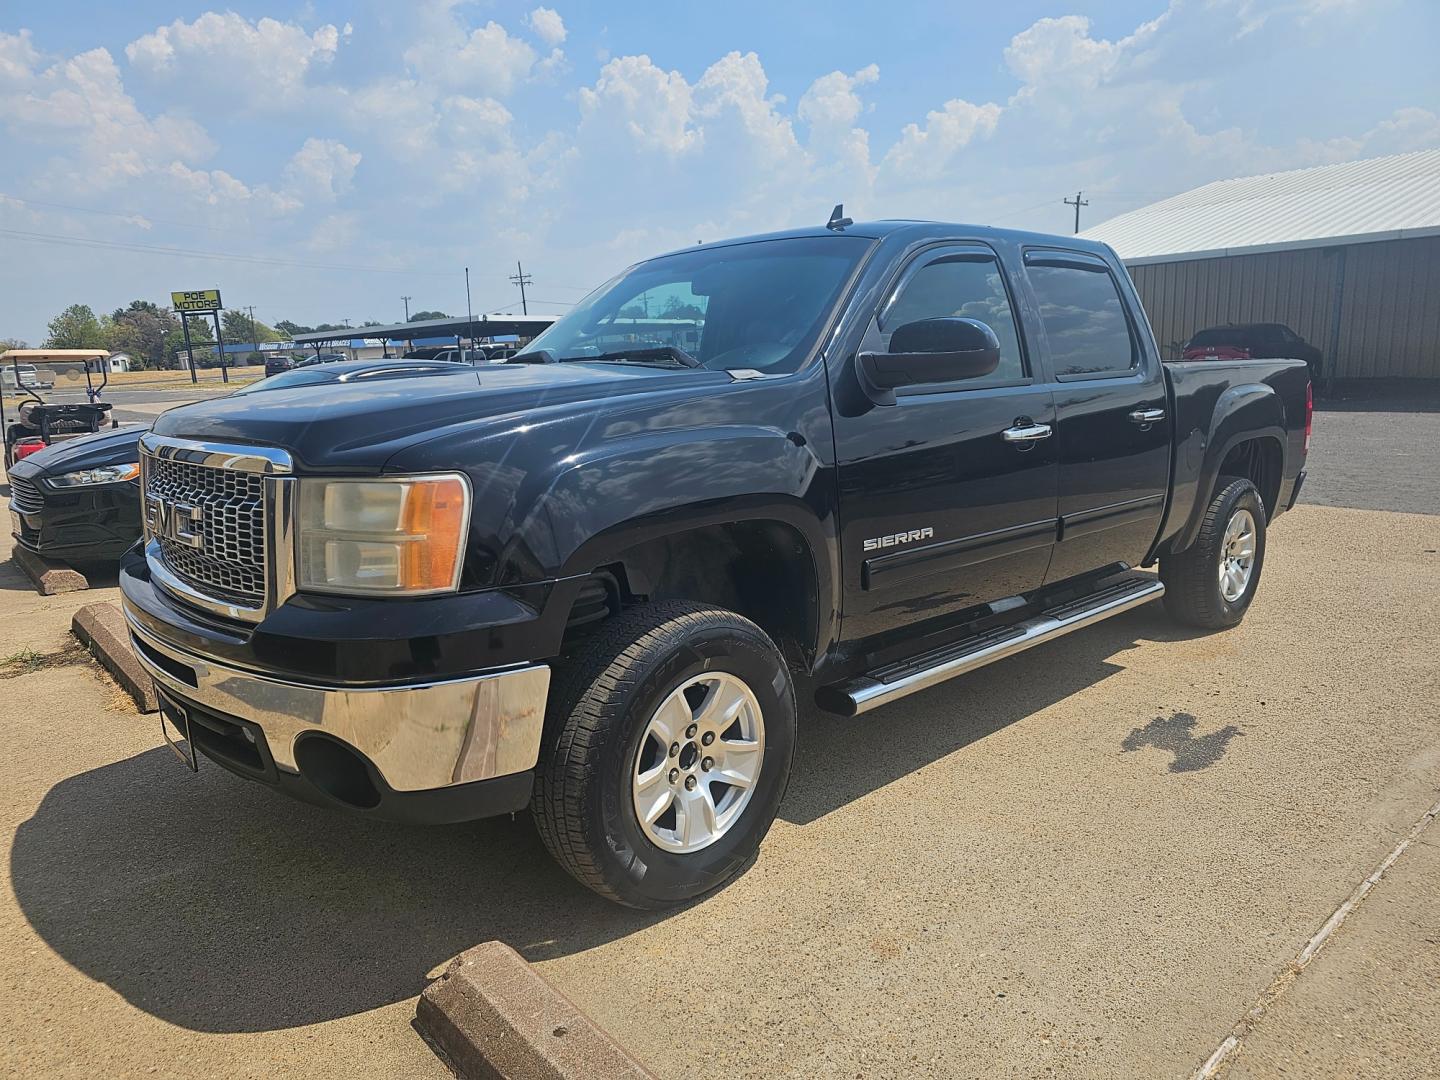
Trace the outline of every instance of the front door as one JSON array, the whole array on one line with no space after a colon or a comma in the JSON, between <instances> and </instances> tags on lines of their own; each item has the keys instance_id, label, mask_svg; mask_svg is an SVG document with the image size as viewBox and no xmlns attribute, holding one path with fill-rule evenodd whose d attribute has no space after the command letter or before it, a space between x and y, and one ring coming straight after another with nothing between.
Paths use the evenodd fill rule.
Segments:
<instances>
[{"instance_id":1,"label":"front door","mask_svg":"<svg viewBox=\"0 0 1440 1080\"><path fill-rule=\"evenodd\" d=\"M984 245L956 243L923 250L908 263L866 331L861 350L884 351L896 327L927 318L962 316L989 324L1002 346L999 368L986 378L914 386L896 390L896 404L871 407L854 416L835 416L845 585L842 634L856 652L885 646L884 635L924 620L955 615L1042 585L1056 533L1058 469L1052 388L1034 373L1014 315L1013 290L994 252Z\"/></svg>"},{"instance_id":2,"label":"front door","mask_svg":"<svg viewBox=\"0 0 1440 1080\"><path fill-rule=\"evenodd\" d=\"M1055 391L1058 427L1055 441L1060 460L1059 503L1060 533L1047 576L1047 585L1114 564L1138 565L1147 553L1160 527L1169 476L1171 433L1163 371L1156 350L1145 346L1149 331L1129 313L1140 310L1132 290L1124 289L1114 269L1092 254L1051 249L1027 250L1024 269L1038 310Z\"/></svg>"}]
</instances>

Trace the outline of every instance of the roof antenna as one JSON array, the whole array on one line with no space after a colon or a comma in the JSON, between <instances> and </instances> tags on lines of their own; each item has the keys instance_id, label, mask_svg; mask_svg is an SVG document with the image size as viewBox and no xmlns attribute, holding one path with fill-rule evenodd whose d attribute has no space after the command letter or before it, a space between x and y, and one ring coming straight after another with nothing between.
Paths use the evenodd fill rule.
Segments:
<instances>
[{"instance_id":1,"label":"roof antenna","mask_svg":"<svg viewBox=\"0 0 1440 1080\"><path fill-rule=\"evenodd\" d=\"M825 228L836 231L843 231L843 229L853 223L852 219L843 215L843 204L836 204Z\"/></svg>"}]
</instances>

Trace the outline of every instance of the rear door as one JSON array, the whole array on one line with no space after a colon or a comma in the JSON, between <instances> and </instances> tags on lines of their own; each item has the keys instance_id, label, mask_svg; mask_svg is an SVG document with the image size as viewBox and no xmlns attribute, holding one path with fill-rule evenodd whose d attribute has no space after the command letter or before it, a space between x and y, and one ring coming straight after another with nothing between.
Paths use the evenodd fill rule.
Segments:
<instances>
[{"instance_id":1,"label":"rear door","mask_svg":"<svg viewBox=\"0 0 1440 1080\"><path fill-rule=\"evenodd\" d=\"M895 404L835 417L845 569L844 637L853 643L1041 586L1055 537L1058 464L1051 388L1034 371L1016 318L1013 288L994 251L979 243L947 243L922 250L907 262L870 321L860 350L884 351L896 327L927 318L959 315L987 323L1001 342L1001 363L993 376L897 389Z\"/></svg>"},{"instance_id":2,"label":"rear door","mask_svg":"<svg viewBox=\"0 0 1440 1080\"><path fill-rule=\"evenodd\" d=\"M1046 353L1054 378L1059 464L1059 538L1046 578L1047 585L1112 564L1138 565L1147 553L1160 525L1169 478L1171 426L1160 359L1148 336L1134 292L1105 261L1089 253L1047 248L1027 250L1024 258L1026 278L1038 310Z\"/></svg>"}]
</instances>

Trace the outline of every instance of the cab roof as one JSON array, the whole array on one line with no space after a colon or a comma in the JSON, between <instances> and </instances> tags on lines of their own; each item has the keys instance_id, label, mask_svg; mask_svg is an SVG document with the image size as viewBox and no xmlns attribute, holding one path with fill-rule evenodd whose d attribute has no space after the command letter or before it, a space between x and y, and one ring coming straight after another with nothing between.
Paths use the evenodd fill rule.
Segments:
<instances>
[{"instance_id":1,"label":"cab roof","mask_svg":"<svg viewBox=\"0 0 1440 1080\"><path fill-rule=\"evenodd\" d=\"M1086 252L1102 257L1114 257L1112 250L1104 243L1072 235L1051 234L970 224L911 219L882 219L868 222L854 222L841 228L833 229L823 224L711 241L663 253L669 255L705 248L729 246L781 239L834 237L846 236L881 241L894 238L903 243L965 238L982 240L993 239L1015 244L1062 247L1074 251Z\"/></svg>"}]
</instances>

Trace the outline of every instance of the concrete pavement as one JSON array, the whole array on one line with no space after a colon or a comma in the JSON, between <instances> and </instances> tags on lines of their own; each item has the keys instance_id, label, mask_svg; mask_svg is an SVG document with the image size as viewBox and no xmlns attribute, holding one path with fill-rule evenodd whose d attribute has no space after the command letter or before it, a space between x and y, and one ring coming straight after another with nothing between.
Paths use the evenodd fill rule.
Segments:
<instances>
[{"instance_id":1,"label":"concrete pavement","mask_svg":"<svg viewBox=\"0 0 1440 1080\"><path fill-rule=\"evenodd\" d=\"M55 656L53 666L1 665L0 726L0 831L10 847L0 901L0 1069L25 1074L444 1075L408 1024L419 989L459 951L492 937L509 943L661 1076L1188 1076L1259 994L1440 791L1439 561L1435 518L1304 506L1276 523L1259 600L1241 628L1203 637L1176 630L1157 608L1142 609L852 722L805 713L790 794L755 867L730 889L676 914L638 915L600 901L553 867L525 820L426 830L386 826L293 803L205 764L192 776L160 745L154 719L137 717L64 645L69 613L96 593L40 599L0 573L0 660L26 649ZM1395 1061L1412 1062L1405 1040L1427 1017L1424 898L1417 890L1412 931L1375 904L1402 879L1383 881L1366 905L1389 963L1360 940L1351 962L1372 971L1364 1016L1386 1008L1394 1025L1369 1025ZM1295 987L1253 1033L1235 1067L1270 1077L1313 1040L1350 976L1303 1013L1305 980L1346 957L1347 925ZM1330 1061L1352 1063L1339 1042Z\"/></svg>"},{"instance_id":2,"label":"concrete pavement","mask_svg":"<svg viewBox=\"0 0 1440 1080\"><path fill-rule=\"evenodd\" d=\"M1440 839L1428 831L1407 851L1306 972L1274 1006L1246 1040L1226 1076L1227 1080L1291 1077L1320 1080L1432 1080L1440 1070L1440 904L1435 887L1440 880Z\"/></svg>"}]
</instances>

